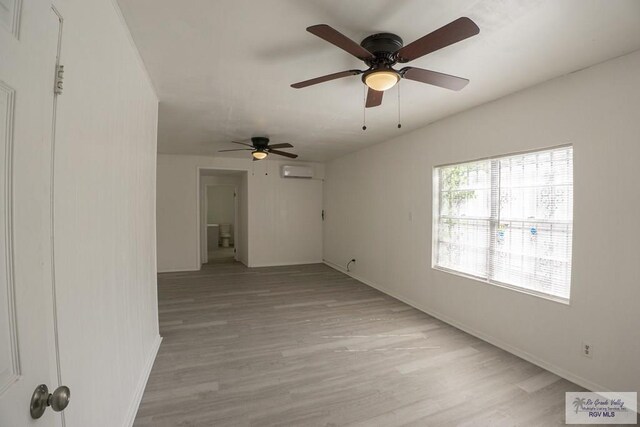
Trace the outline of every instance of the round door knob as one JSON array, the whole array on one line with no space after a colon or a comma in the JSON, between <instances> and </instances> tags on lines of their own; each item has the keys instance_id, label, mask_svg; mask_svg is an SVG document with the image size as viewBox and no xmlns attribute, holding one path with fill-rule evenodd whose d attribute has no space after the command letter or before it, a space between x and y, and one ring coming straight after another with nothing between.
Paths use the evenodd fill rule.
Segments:
<instances>
[{"instance_id":1,"label":"round door knob","mask_svg":"<svg viewBox=\"0 0 640 427\"><path fill-rule=\"evenodd\" d=\"M59 412L63 410L68 406L70 399L70 389L65 386L60 386L49 396L48 400L48 404L54 411Z\"/></svg>"},{"instance_id":2,"label":"round door knob","mask_svg":"<svg viewBox=\"0 0 640 427\"><path fill-rule=\"evenodd\" d=\"M32 396L30 404L30 413L32 418L37 419L42 416L49 405L54 411L58 412L63 410L68 406L70 399L70 389L65 386L61 386L56 389L54 393L50 394L48 388L45 384L40 384L35 390Z\"/></svg>"},{"instance_id":3,"label":"round door knob","mask_svg":"<svg viewBox=\"0 0 640 427\"><path fill-rule=\"evenodd\" d=\"M31 399L30 406L30 414L33 419L39 419L44 413L46 409L49 395L49 391L47 386L45 384L41 384L35 389Z\"/></svg>"}]
</instances>

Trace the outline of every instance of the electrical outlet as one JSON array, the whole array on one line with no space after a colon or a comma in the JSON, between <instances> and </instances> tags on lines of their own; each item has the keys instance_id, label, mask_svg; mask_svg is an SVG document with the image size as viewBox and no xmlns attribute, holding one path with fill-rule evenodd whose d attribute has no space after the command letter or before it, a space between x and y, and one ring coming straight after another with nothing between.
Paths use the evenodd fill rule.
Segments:
<instances>
[{"instance_id":1,"label":"electrical outlet","mask_svg":"<svg viewBox=\"0 0 640 427\"><path fill-rule=\"evenodd\" d=\"M586 342L582 342L582 352L583 356L588 358L592 358L593 349L591 345L592 344L590 344Z\"/></svg>"}]
</instances>

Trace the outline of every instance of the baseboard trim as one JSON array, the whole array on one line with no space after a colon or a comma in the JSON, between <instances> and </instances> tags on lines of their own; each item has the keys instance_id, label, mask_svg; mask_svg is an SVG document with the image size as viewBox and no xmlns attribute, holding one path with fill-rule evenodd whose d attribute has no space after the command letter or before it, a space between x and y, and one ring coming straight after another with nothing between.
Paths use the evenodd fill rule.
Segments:
<instances>
[{"instance_id":1,"label":"baseboard trim","mask_svg":"<svg viewBox=\"0 0 640 427\"><path fill-rule=\"evenodd\" d=\"M312 261L291 262L275 263L253 264L247 267L253 268L270 267L290 266L303 265L317 264L321 264L324 262L320 260L314 260Z\"/></svg>"},{"instance_id":2,"label":"baseboard trim","mask_svg":"<svg viewBox=\"0 0 640 427\"><path fill-rule=\"evenodd\" d=\"M348 275L352 277L352 278L356 278L350 273L352 272L347 271L346 268L341 265L332 262L325 259L323 259L323 263L328 266L338 271ZM368 284L361 280L357 279L355 279L362 282L363 283L375 288L374 286Z\"/></svg>"},{"instance_id":3,"label":"baseboard trim","mask_svg":"<svg viewBox=\"0 0 640 427\"><path fill-rule=\"evenodd\" d=\"M250 264L250 265L239 259L235 261L237 261L250 268L274 267L287 266L302 265L317 264L321 264L324 262L321 260L304 261L294 262L267 263ZM158 270L157 274L168 273L173 273L192 272L199 271L203 268L201 264L199 268L182 268L168 269Z\"/></svg>"},{"instance_id":4,"label":"baseboard trim","mask_svg":"<svg viewBox=\"0 0 640 427\"><path fill-rule=\"evenodd\" d=\"M454 327L463 331L527 361L591 391L606 392L613 392L609 388L602 386L539 358L525 351L513 346L494 337L468 326L412 300L394 292L389 291L383 287L373 282L358 276L348 271L343 267L328 260L324 260L324 264L351 277L356 280L417 309Z\"/></svg>"},{"instance_id":5,"label":"baseboard trim","mask_svg":"<svg viewBox=\"0 0 640 427\"><path fill-rule=\"evenodd\" d=\"M129 427L133 426L145 389L162 340L162 337L158 335L150 351L145 364L144 369L137 385L132 403L125 419L124 427Z\"/></svg>"},{"instance_id":6,"label":"baseboard trim","mask_svg":"<svg viewBox=\"0 0 640 427\"><path fill-rule=\"evenodd\" d=\"M198 271L201 269L199 268L176 268L174 269L168 269L158 270L157 272L158 274L165 273L172 273L189 272Z\"/></svg>"}]
</instances>

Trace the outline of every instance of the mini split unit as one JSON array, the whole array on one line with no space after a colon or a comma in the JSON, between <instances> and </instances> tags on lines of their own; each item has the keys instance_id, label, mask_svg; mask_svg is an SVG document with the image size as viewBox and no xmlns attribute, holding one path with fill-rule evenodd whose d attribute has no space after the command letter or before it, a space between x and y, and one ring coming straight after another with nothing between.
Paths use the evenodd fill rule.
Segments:
<instances>
[{"instance_id":1,"label":"mini split unit","mask_svg":"<svg viewBox=\"0 0 640 427\"><path fill-rule=\"evenodd\" d=\"M306 178L308 179L313 178L313 168L310 166L301 166L283 165L281 169L281 176L284 178Z\"/></svg>"}]
</instances>

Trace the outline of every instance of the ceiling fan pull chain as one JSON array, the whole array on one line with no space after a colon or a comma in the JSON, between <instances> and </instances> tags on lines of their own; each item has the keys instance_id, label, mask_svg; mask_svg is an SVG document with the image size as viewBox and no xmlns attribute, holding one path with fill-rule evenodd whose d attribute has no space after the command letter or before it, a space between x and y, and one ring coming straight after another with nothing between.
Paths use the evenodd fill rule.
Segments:
<instances>
[{"instance_id":1,"label":"ceiling fan pull chain","mask_svg":"<svg viewBox=\"0 0 640 427\"><path fill-rule=\"evenodd\" d=\"M367 90L367 86L364 86L363 107L363 123L362 130L364 131L367 129L366 124L366 104Z\"/></svg>"},{"instance_id":2,"label":"ceiling fan pull chain","mask_svg":"<svg viewBox=\"0 0 640 427\"><path fill-rule=\"evenodd\" d=\"M398 123L397 128L400 129L401 127L401 123L400 104L400 82L398 82L397 86L398 106L397 104L398 110Z\"/></svg>"}]
</instances>

